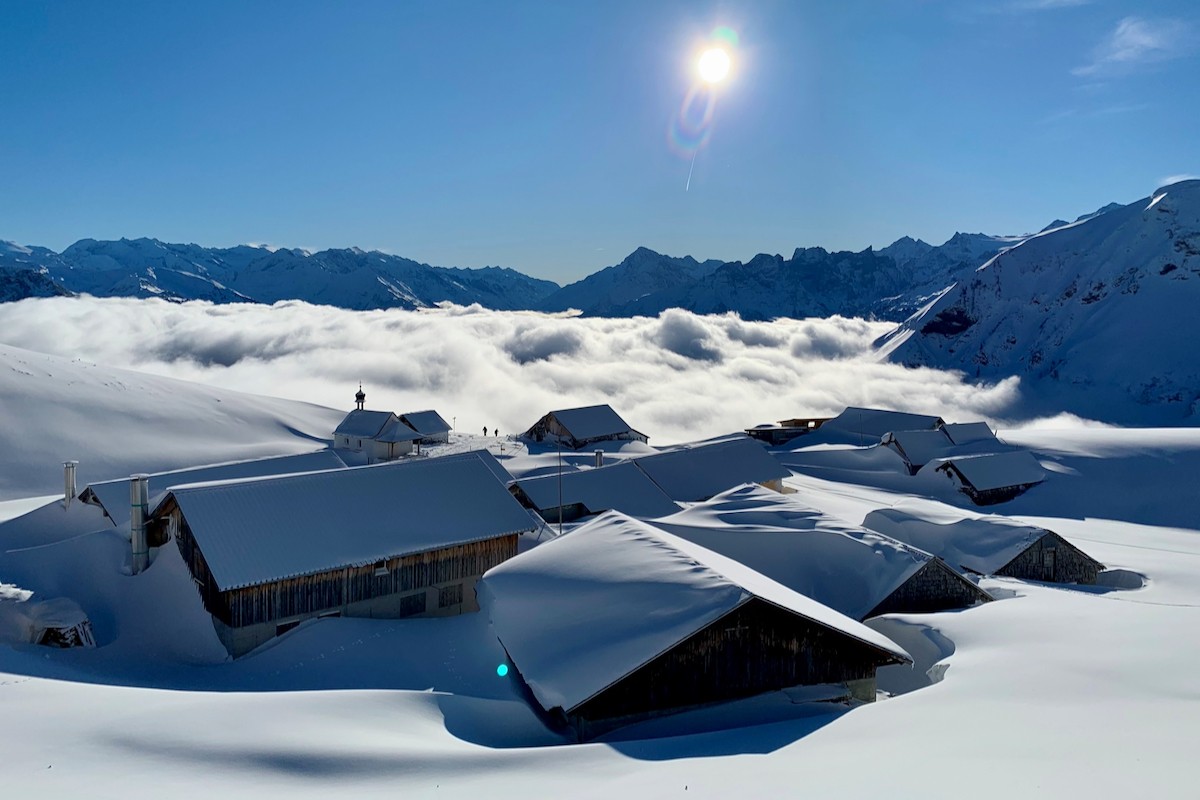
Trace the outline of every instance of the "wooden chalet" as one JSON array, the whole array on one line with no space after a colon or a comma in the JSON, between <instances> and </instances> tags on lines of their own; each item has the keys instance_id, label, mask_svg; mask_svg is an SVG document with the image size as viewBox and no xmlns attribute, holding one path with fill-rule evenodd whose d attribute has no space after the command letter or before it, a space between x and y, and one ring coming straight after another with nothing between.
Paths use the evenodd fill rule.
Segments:
<instances>
[{"instance_id":1,"label":"wooden chalet","mask_svg":"<svg viewBox=\"0 0 1200 800\"><path fill-rule=\"evenodd\" d=\"M425 411L410 412L399 415L399 421L409 428L417 432L420 436L419 443L424 444L448 443L451 426L435 410L423 410Z\"/></svg>"},{"instance_id":2,"label":"wooden chalet","mask_svg":"<svg viewBox=\"0 0 1200 800\"><path fill-rule=\"evenodd\" d=\"M648 436L633 429L607 404L549 412L522 434L522 438L535 442L551 441L560 443L565 447L576 449L603 441L629 441L648 442Z\"/></svg>"},{"instance_id":3,"label":"wooden chalet","mask_svg":"<svg viewBox=\"0 0 1200 800\"><path fill-rule=\"evenodd\" d=\"M957 568L982 575L998 575L1023 579L1062 583L1094 584L1103 565L1053 531L1023 524L1000 516L981 517L975 519L931 518L899 508L875 510L864 518L865 527L939 556Z\"/></svg>"},{"instance_id":4,"label":"wooden chalet","mask_svg":"<svg viewBox=\"0 0 1200 800\"><path fill-rule=\"evenodd\" d=\"M850 525L786 496L749 484L720 494L712 499L651 522L655 526L736 561L853 619L861 620L888 613L926 613L968 607L994 599L937 556L863 527Z\"/></svg>"},{"instance_id":5,"label":"wooden chalet","mask_svg":"<svg viewBox=\"0 0 1200 800\"><path fill-rule=\"evenodd\" d=\"M573 730L579 739L590 739L624 725L681 711L796 686L820 687L821 699L873 701L877 667L912 661L907 653L881 634L734 561L645 523L612 511L564 536L535 548L489 571L480 583L480 597L517 676L523 680L548 719Z\"/></svg>"},{"instance_id":6,"label":"wooden chalet","mask_svg":"<svg viewBox=\"0 0 1200 800\"><path fill-rule=\"evenodd\" d=\"M980 506L993 505L1011 500L1044 480L1045 472L1032 454L1023 450L1009 452L948 458L931 462L936 473L943 474L953 482L958 490Z\"/></svg>"},{"instance_id":7,"label":"wooden chalet","mask_svg":"<svg viewBox=\"0 0 1200 800\"><path fill-rule=\"evenodd\" d=\"M473 452L462 455L314 473L173 487L150 515L150 525L159 532L156 540L175 539L225 647L235 658L308 619L330 616L390 618L455 614L477 610L474 588L479 575L516 554L518 533L534 529L532 518L512 497L486 461Z\"/></svg>"},{"instance_id":8,"label":"wooden chalet","mask_svg":"<svg viewBox=\"0 0 1200 800\"><path fill-rule=\"evenodd\" d=\"M899 454L910 475L914 475L929 461L948 456L955 444L941 428L933 430L899 431L886 433L881 439L881 444Z\"/></svg>"}]
</instances>

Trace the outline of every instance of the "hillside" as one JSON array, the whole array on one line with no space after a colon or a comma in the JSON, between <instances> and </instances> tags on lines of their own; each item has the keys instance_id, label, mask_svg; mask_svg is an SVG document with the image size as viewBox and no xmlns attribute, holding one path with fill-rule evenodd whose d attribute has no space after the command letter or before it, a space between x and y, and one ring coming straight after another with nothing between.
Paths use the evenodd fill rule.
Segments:
<instances>
[{"instance_id":1,"label":"hillside","mask_svg":"<svg viewBox=\"0 0 1200 800\"><path fill-rule=\"evenodd\" d=\"M122 477L134 472L153 471L253 457L304 452L321 448L344 413L306 403L255 396L209 386L64 359L0 344L0 397L4 398L0 420L0 446L4 467L0 472L0 500L61 492L63 460L79 460L79 484Z\"/></svg>"},{"instance_id":2,"label":"hillside","mask_svg":"<svg viewBox=\"0 0 1200 800\"><path fill-rule=\"evenodd\" d=\"M1021 375L1028 389L1068 409L1116 421L1196 421L1200 415L1200 366L1193 351L1200 329L1195 310L1200 302L1200 180L1170 185L1141 200L1046 231L1001 254L947 290L930 305L878 342L887 357L904 364L963 370L971 376L987 379Z\"/></svg>"}]
</instances>

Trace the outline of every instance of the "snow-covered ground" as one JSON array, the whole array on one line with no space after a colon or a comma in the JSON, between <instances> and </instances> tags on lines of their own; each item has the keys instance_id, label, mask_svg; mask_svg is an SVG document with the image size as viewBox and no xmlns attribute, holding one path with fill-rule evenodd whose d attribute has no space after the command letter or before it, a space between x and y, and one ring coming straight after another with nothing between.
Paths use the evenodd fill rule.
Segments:
<instances>
[{"instance_id":1,"label":"snow-covered ground","mask_svg":"<svg viewBox=\"0 0 1200 800\"><path fill-rule=\"evenodd\" d=\"M964 611L879 618L869 624L913 654L917 668L888 668L879 684L893 696L851 709L802 703L803 695L780 693L646 723L589 744L571 744L542 724L513 675L496 675L504 656L482 613L447 619L382 620L328 619L306 624L242 660L227 661L175 549L165 547L147 573L131 578L122 569L128 542L90 506L20 498L21 476L48 466L57 474L59 456L9 434L1 459L9 498L0 507L0 581L46 597L71 596L90 614L98 648L63 650L0 642L0 765L5 797L125 796L392 797L731 797L751 791L767 797L1194 797L1193 743L1200 737L1200 697L1194 676L1200 643L1200 522L1195 477L1200 461L1200 433L1193 429L1002 429L1001 438L1035 451L1049 478L1015 501L987 510L1053 529L1109 567L1099 586L1075 587L986 578L982 585L1000 600ZM7 351L15 370L5 386L5 431L21 422L46 441L63 442L23 387L50 392L78 414L82 485L86 464L127 446L152 468L311 447L339 413ZM904 501L967 517L979 512L905 474L890 451L816 444L812 452L779 452L796 473L787 482L805 504L856 525L872 510ZM513 470L526 473L558 467L556 452L533 452L508 440L457 435L443 452L485 444ZM136 426L122 422L142 406L165 407L170 397L182 399Z\"/></svg>"}]
</instances>

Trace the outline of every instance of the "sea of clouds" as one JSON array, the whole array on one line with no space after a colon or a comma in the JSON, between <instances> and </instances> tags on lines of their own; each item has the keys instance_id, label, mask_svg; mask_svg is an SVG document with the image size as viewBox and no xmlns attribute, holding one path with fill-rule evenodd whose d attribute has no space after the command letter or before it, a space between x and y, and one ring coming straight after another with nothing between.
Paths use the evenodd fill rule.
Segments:
<instances>
[{"instance_id":1,"label":"sea of clouds","mask_svg":"<svg viewBox=\"0 0 1200 800\"><path fill-rule=\"evenodd\" d=\"M29 300L0 305L0 342L36 351L349 410L360 380L371 408L406 411L434 408L463 431L499 428L502 433L519 433L551 409L608 402L657 444L703 438L789 417L836 414L848 405L879 406L940 415L950 420L1010 419L1020 402L1019 379L978 386L957 373L909 368L881 361L871 345L892 324L842 318L745 322L735 315L703 316L672 309L656 317L602 319L452 306L424 311L354 311L287 301L271 306L84 297Z\"/></svg>"}]
</instances>

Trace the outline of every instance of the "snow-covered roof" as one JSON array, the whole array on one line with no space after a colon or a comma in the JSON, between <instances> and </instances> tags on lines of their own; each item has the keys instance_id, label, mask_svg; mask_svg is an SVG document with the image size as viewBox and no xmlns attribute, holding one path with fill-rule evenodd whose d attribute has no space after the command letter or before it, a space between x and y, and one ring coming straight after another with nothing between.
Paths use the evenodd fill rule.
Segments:
<instances>
[{"instance_id":1,"label":"snow-covered roof","mask_svg":"<svg viewBox=\"0 0 1200 800\"><path fill-rule=\"evenodd\" d=\"M384 425L383 429L377 435L370 437L382 443L389 443L410 442L421 438L422 434L416 431L399 419L394 419Z\"/></svg>"},{"instance_id":2,"label":"snow-covered roof","mask_svg":"<svg viewBox=\"0 0 1200 800\"><path fill-rule=\"evenodd\" d=\"M939 556L952 566L983 574L992 574L1006 565L1032 544L1048 533L1045 529L1025 525L997 516L993 516L953 521L928 519L899 509L881 509L869 513L864 520L864 526L888 536Z\"/></svg>"},{"instance_id":3,"label":"snow-covered roof","mask_svg":"<svg viewBox=\"0 0 1200 800\"><path fill-rule=\"evenodd\" d=\"M628 432L633 429L607 404L560 410L551 412L562 426L576 439L581 440Z\"/></svg>"},{"instance_id":4,"label":"snow-covered roof","mask_svg":"<svg viewBox=\"0 0 1200 800\"><path fill-rule=\"evenodd\" d=\"M535 528L533 521L478 455L465 454L453 457L424 459L289 476L190 485L175 488L153 513L157 515L174 496L219 588L226 590L347 566L360 566L393 557L435 550Z\"/></svg>"},{"instance_id":5,"label":"snow-covered roof","mask_svg":"<svg viewBox=\"0 0 1200 800\"><path fill-rule=\"evenodd\" d=\"M636 517L655 517L676 513L680 508L644 473L628 461L598 468L563 472L561 482L561 505L582 504L590 513L617 510ZM560 478L556 473L518 480L516 483L540 511L560 506Z\"/></svg>"},{"instance_id":6,"label":"snow-covered roof","mask_svg":"<svg viewBox=\"0 0 1200 800\"><path fill-rule=\"evenodd\" d=\"M1037 460L1030 452L1023 450L1002 453L950 458L944 460L934 468L939 469L945 464L952 464L976 490L983 491L1027 484L1040 483L1045 477L1045 473Z\"/></svg>"},{"instance_id":7,"label":"snow-covered roof","mask_svg":"<svg viewBox=\"0 0 1200 800\"><path fill-rule=\"evenodd\" d=\"M737 561L798 592L855 619L862 619L932 559L930 554L861 527L847 524L781 494L760 487L747 485L730 490L673 515L652 521L653 525Z\"/></svg>"},{"instance_id":8,"label":"snow-covered roof","mask_svg":"<svg viewBox=\"0 0 1200 800\"><path fill-rule=\"evenodd\" d=\"M909 430L886 433L882 440L884 444L897 444L908 463L916 467L922 466L932 460L948 456L953 446L951 439L940 429L933 430Z\"/></svg>"},{"instance_id":9,"label":"snow-covered roof","mask_svg":"<svg viewBox=\"0 0 1200 800\"><path fill-rule=\"evenodd\" d=\"M434 410L419 411L401 414L400 419L411 428L424 437L450 432L451 426Z\"/></svg>"},{"instance_id":10,"label":"snow-covered roof","mask_svg":"<svg viewBox=\"0 0 1200 800\"><path fill-rule=\"evenodd\" d=\"M550 541L489 570L480 583L480 601L488 610L495 632L540 704L545 708L569 711L755 596L878 649L901 661L911 660L899 646L877 632L730 559L618 512L609 512L570 533Z\"/></svg>"},{"instance_id":11,"label":"snow-covered roof","mask_svg":"<svg viewBox=\"0 0 1200 800\"><path fill-rule=\"evenodd\" d=\"M988 424L984 422L975 422L971 423L946 423L941 428L955 445L961 445L984 441L994 441L996 437Z\"/></svg>"},{"instance_id":12,"label":"snow-covered roof","mask_svg":"<svg viewBox=\"0 0 1200 800\"><path fill-rule=\"evenodd\" d=\"M184 484L337 469L344 469L346 465L333 450L325 449L309 453L232 462L149 474L150 507L157 505L170 487ZM80 500L101 506L117 528L128 526L130 518L130 494L128 477L114 480L90 484L80 494Z\"/></svg>"},{"instance_id":13,"label":"snow-covered roof","mask_svg":"<svg viewBox=\"0 0 1200 800\"><path fill-rule=\"evenodd\" d=\"M445 461L459 459L476 459L482 462L502 484L507 485L512 482L514 477L488 449L478 449L457 453L435 456L436 460Z\"/></svg>"},{"instance_id":14,"label":"snow-covered roof","mask_svg":"<svg viewBox=\"0 0 1200 800\"><path fill-rule=\"evenodd\" d=\"M393 412L362 410L355 409L349 412L335 430L333 434L359 438L375 438L383 430L385 426L397 419Z\"/></svg>"},{"instance_id":15,"label":"snow-covered roof","mask_svg":"<svg viewBox=\"0 0 1200 800\"><path fill-rule=\"evenodd\" d=\"M759 483L788 477L791 473L766 451L762 445L744 435L684 446L631 460L642 470L672 499L678 501L701 501L727 489L746 483Z\"/></svg>"},{"instance_id":16,"label":"snow-covered roof","mask_svg":"<svg viewBox=\"0 0 1200 800\"><path fill-rule=\"evenodd\" d=\"M840 414L824 423L821 428L829 428L874 437L881 437L888 432L902 430L927 430L936 428L943 421L939 417L880 409L870 409L854 407L848 407Z\"/></svg>"}]
</instances>

